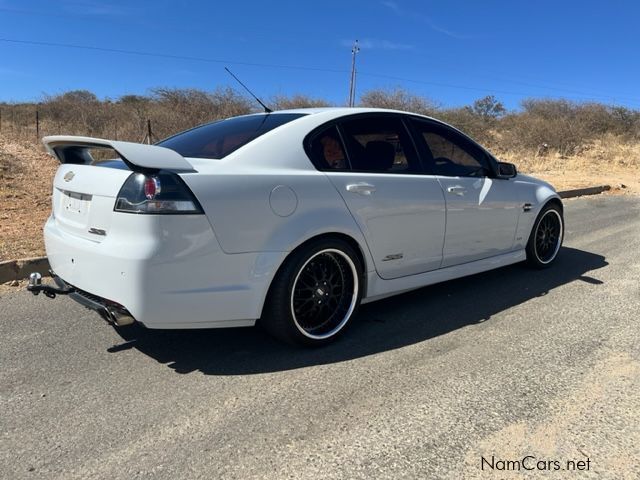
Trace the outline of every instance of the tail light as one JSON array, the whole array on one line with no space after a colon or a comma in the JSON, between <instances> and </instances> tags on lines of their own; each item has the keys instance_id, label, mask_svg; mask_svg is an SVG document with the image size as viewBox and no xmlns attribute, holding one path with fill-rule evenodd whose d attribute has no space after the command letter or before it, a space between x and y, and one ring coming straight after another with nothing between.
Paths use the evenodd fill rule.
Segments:
<instances>
[{"instance_id":1,"label":"tail light","mask_svg":"<svg viewBox=\"0 0 640 480\"><path fill-rule=\"evenodd\" d=\"M121 189L116 200L114 211L121 212L143 214L203 214L202 208L192 193L180 177L176 174L164 172L152 175L140 173L134 173L128 177Z\"/></svg>"}]
</instances>

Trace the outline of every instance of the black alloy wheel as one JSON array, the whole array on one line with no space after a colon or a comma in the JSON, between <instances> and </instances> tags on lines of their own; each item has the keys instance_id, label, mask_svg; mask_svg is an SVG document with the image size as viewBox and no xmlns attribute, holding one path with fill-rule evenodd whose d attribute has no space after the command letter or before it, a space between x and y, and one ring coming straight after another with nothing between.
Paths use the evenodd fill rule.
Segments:
<instances>
[{"instance_id":1,"label":"black alloy wheel","mask_svg":"<svg viewBox=\"0 0 640 480\"><path fill-rule=\"evenodd\" d=\"M536 220L527 245L527 261L533 266L540 268L544 268L550 265L556 258L562 244L564 232L564 222L562 212L557 204L552 203L545 207L541 212Z\"/></svg>"},{"instance_id":2,"label":"black alloy wheel","mask_svg":"<svg viewBox=\"0 0 640 480\"><path fill-rule=\"evenodd\" d=\"M338 331L349 318L355 306L359 285L356 268L349 256L340 250L332 249L327 249L316 253L308 259L299 271L294 281L291 299L291 312L295 323L302 333L312 338L321 339L332 335Z\"/></svg>"},{"instance_id":3,"label":"black alloy wheel","mask_svg":"<svg viewBox=\"0 0 640 480\"><path fill-rule=\"evenodd\" d=\"M358 255L347 242L337 239L321 239L293 253L279 271L271 286L260 323L267 331L276 337L289 343L308 345L320 345L330 342L342 332L358 308L362 294L363 270Z\"/></svg>"}]
</instances>

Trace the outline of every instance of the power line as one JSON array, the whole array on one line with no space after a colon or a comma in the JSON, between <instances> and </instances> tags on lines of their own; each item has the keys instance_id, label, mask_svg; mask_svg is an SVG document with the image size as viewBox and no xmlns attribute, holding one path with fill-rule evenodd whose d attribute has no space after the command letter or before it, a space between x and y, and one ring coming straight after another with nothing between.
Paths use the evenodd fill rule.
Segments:
<instances>
[{"instance_id":1,"label":"power line","mask_svg":"<svg viewBox=\"0 0 640 480\"><path fill-rule=\"evenodd\" d=\"M543 83L533 83L530 81L524 81L510 77L501 77L483 74L478 74L474 71L474 78L480 78L530 87L559 92L569 93L588 98L604 98L612 100L620 99L635 102L640 101L640 99L621 95L613 95L596 92L589 92L582 90L576 90L572 88L567 88L566 84L560 84L556 83L552 84L547 82ZM466 75L469 73L469 69L446 65L446 69L450 71L456 71ZM441 63L437 68L443 69ZM514 93L520 96L521 93ZM483 91L489 89L482 89Z\"/></svg>"},{"instance_id":2,"label":"power line","mask_svg":"<svg viewBox=\"0 0 640 480\"><path fill-rule=\"evenodd\" d=\"M169 54L131 50L120 49L72 44L48 42L20 40L4 38L0 38L0 42L41 46L67 48L89 50L142 56L174 59L222 64L231 64L247 66L274 68L292 69L297 70L318 71L336 73L348 73L348 70L334 69L306 66L298 66L282 64L272 64L235 61L223 59L217 59Z\"/></svg>"},{"instance_id":3,"label":"power line","mask_svg":"<svg viewBox=\"0 0 640 480\"><path fill-rule=\"evenodd\" d=\"M0 42L37 46L41 46L57 48L68 48L149 57L173 59L208 63L238 65L244 66L266 68L276 68L305 71L311 71L333 73L350 73L349 70L321 67L294 65L248 62L171 54L134 50L120 49L76 44L0 38ZM359 72L360 75L375 78L381 78L403 82L480 92L522 96L531 96L530 92L513 91L426 81L370 72ZM582 92L521 82L515 82L542 89L572 93L574 98L593 99L597 98L613 100L623 99L630 103L640 104L640 98L635 98L595 93ZM509 80L502 80L497 80L509 83Z\"/></svg>"},{"instance_id":4,"label":"power line","mask_svg":"<svg viewBox=\"0 0 640 480\"><path fill-rule=\"evenodd\" d=\"M528 96L532 93L528 93L490 88L475 87L460 85L419 80L368 72L358 72L363 76L388 79L403 82L427 85L442 87L447 88L452 88L472 91L487 92L507 95ZM585 94L573 95L584 99L603 98L614 99L618 98L621 99L623 98L632 103L640 104L640 99L629 98L606 95L591 94L583 93ZM537 88L547 89L554 90L547 87L535 86Z\"/></svg>"}]
</instances>

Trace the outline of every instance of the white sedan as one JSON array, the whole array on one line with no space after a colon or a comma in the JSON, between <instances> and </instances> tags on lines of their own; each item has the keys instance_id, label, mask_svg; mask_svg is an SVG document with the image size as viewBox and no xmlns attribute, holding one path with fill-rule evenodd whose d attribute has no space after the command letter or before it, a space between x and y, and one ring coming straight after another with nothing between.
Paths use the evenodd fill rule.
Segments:
<instances>
[{"instance_id":1,"label":"white sedan","mask_svg":"<svg viewBox=\"0 0 640 480\"><path fill-rule=\"evenodd\" d=\"M53 136L43 140L48 151L62 162L54 179L52 213L44 228L46 249L56 286L42 284L39 274L32 275L29 288L33 293L66 294L121 326L136 321L152 329L212 328L260 325L283 341L311 345L327 343L343 332L360 304L421 287L523 261L537 267L548 267L558 255L563 239L563 204L550 184L517 173L514 165L497 161L488 151L456 129L434 119L410 113L377 109L328 108L295 110L242 116L203 125L150 145L83 137ZM99 162L91 153L100 148L114 149L119 159Z\"/></svg>"}]
</instances>

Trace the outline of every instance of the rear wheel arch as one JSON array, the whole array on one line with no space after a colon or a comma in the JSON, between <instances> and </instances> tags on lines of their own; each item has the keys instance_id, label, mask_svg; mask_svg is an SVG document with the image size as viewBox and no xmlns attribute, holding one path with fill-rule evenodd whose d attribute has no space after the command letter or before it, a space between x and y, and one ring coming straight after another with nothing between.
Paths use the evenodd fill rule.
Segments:
<instances>
[{"instance_id":1,"label":"rear wheel arch","mask_svg":"<svg viewBox=\"0 0 640 480\"><path fill-rule=\"evenodd\" d=\"M344 233L332 232L316 235L306 240L294 248L283 260L273 276L264 298L261 314L258 322L263 328L276 337L289 343L316 345L330 341L341 332L342 328L355 313L361 300L365 294L367 278L366 269L366 258L358 241ZM348 315L335 333L326 338L303 338L289 325L291 321L289 314L283 306L286 300L293 302L290 281L297 282L297 276L296 272L300 268L300 263L309 255L313 256L331 249L335 252L343 252L346 257L352 258L351 264L352 272L359 274L354 290L357 296ZM293 303L291 303L292 318L296 325L298 321L293 313ZM302 334L307 335L301 329L297 326Z\"/></svg>"},{"instance_id":2,"label":"rear wheel arch","mask_svg":"<svg viewBox=\"0 0 640 480\"><path fill-rule=\"evenodd\" d=\"M274 280L287 262L294 254L314 243L322 240L337 239L344 241L349 244L351 248L355 251L361 264L363 272L362 286L363 288L363 298L366 297L367 289L366 279L367 267L367 259L364 252L363 246L354 238L348 234L337 232L329 232L325 233L319 234L305 240L290 251L282 261L275 273L271 281L269 289L270 290Z\"/></svg>"}]
</instances>

